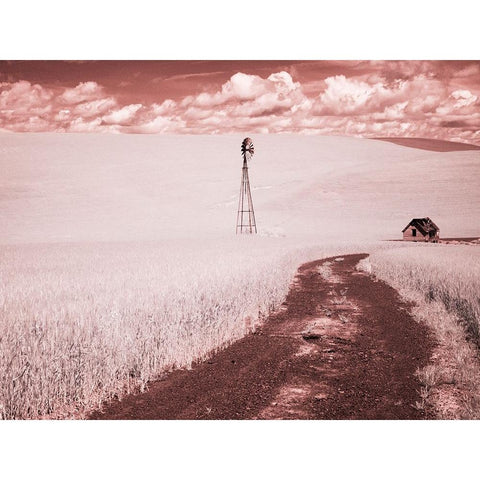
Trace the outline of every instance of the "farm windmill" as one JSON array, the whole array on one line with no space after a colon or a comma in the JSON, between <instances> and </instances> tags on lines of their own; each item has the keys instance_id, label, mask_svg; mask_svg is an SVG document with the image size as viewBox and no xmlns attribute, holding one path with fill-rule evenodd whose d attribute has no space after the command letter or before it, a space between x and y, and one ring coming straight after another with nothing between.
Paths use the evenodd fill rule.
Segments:
<instances>
[{"instance_id":1,"label":"farm windmill","mask_svg":"<svg viewBox=\"0 0 480 480\"><path fill-rule=\"evenodd\" d=\"M257 233L253 203L250 189L248 173L248 162L252 157L254 153L254 148L253 141L248 137L243 140L241 147L241 151L243 158L243 162L241 183L238 209L237 216L236 233Z\"/></svg>"}]
</instances>

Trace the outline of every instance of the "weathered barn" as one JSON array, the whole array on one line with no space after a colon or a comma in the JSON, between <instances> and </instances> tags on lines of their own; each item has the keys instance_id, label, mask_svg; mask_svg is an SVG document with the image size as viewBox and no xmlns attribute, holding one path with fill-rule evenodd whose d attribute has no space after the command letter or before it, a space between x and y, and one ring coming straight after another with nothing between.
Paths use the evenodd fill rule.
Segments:
<instances>
[{"instance_id":1,"label":"weathered barn","mask_svg":"<svg viewBox=\"0 0 480 480\"><path fill-rule=\"evenodd\" d=\"M416 218L412 219L406 227L402 230L403 234L403 241L412 241L433 242L435 243L439 241L439 228L430 218L426 217L427 218Z\"/></svg>"}]
</instances>

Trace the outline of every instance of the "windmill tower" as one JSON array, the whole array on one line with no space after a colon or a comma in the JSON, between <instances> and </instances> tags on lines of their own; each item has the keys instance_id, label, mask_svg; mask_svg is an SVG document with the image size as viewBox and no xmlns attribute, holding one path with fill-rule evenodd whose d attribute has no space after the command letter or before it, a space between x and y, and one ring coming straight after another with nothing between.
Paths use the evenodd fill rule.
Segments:
<instances>
[{"instance_id":1,"label":"windmill tower","mask_svg":"<svg viewBox=\"0 0 480 480\"><path fill-rule=\"evenodd\" d=\"M243 140L241 147L241 151L243 158L243 162L241 183L236 226L236 233L257 233L253 203L250 189L248 173L248 165L247 161L251 159L254 153L253 141L248 137Z\"/></svg>"}]
</instances>

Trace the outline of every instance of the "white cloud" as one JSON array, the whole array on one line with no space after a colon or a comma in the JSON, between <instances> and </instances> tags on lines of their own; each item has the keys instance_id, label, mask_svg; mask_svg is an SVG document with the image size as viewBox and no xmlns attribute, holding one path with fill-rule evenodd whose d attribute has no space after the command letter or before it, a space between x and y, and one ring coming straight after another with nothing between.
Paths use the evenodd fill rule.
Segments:
<instances>
[{"instance_id":1,"label":"white cloud","mask_svg":"<svg viewBox=\"0 0 480 480\"><path fill-rule=\"evenodd\" d=\"M0 114L8 113L16 117L24 114L33 115L41 115L51 110L51 100L53 96L53 92L37 84L32 85L29 81L20 81L12 83L0 83Z\"/></svg>"},{"instance_id":2,"label":"white cloud","mask_svg":"<svg viewBox=\"0 0 480 480\"><path fill-rule=\"evenodd\" d=\"M189 96L184 99L182 103L183 106L192 106L202 108L216 107L228 103L241 103L257 101L266 95L280 100L292 92L300 89L300 84L293 82L292 77L286 72L281 72L275 73L264 79L257 75L251 75L238 72L231 77L228 81L221 86L221 89L213 93L203 92L195 96Z\"/></svg>"},{"instance_id":3,"label":"white cloud","mask_svg":"<svg viewBox=\"0 0 480 480\"><path fill-rule=\"evenodd\" d=\"M435 112L439 115L444 116L463 114L465 115L473 113L478 100L477 96L473 94L468 90L455 90L439 105Z\"/></svg>"},{"instance_id":4,"label":"white cloud","mask_svg":"<svg viewBox=\"0 0 480 480\"><path fill-rule=\"evenodd\" d=\"M178 133L184 129L186 125L185 121L179 118L162 116L158 116L150 120L145 122L141 124L138 124L132 127L128 130L134 133Z\"/></svg>"},{"instance_id":5,"label":"white cloud","mask_svg":"<svg viewBox=\"0 0 480 480\"><path fill-rule=\"evenodd\" d=\"M79 83L75 88L69 88L65 89L63 93L59 97L60 102L67 104L76 104L81 102L88 101L100 98L104 95L103 87L93 81Z\"/></svg>"},{"instance_id":6,"label":"white cloud","mask_svg":"<svg viewBox=\"0 0 480 480\"><path fill-rule=\"evenodd\" d=\"M348 79L343 75L338 75L334 77L325 78L326 88L319 96L318 113L335 115L346 114L350 114L361 111L366 106L367 102L378 95L384 95L386 91L382 83L378 83L371 85L368 83L360 80Z\"/></svg>"},{"instance_id":7,"label":"white cloud","mask_svg":"<svg viewBox=\"0 0 480 480\"><path fill-rule=\"evenodd\" d=\"M76 115L82 117L95 117L104 114L111 109L117 106L116 100L112 97L108 97L94 100L77 104L71 111Z\"/></svg>"},{"instance_id":8,"label":"white cloud","mask_svg":"<svg viewBox=\"0 0 480 480\"><path fill-rule=\"evenodd\" d=\"M307 96L299 82L294 81L291 75L284 71L275 72L266 77L238 72L217 88L175 101L171 99L148 105L137 103L122 105L97 82L83 82L72 88L48 88L25 81L0 83L0 129L14 131L55 131L167 133L189 133L278 132L376 136L399 135L422 136L438 138L458 138L479 142L480 92L474 87L472 78L465 85L456 80L451 84L424 70L418 74L386 79L381 71L348 78L343 74L316 80L316 92L311 87Z\"/></svg>"},{"instance_id":9,"label":"white cloud","mask_svg":"<svg viewBox=\"0 0 480 480\"><path fill-rule=\"evenodd\" d=\"M143 105L141 104L131 104L119 109L113 111L107 115L103 116L103 121L108 124L122 124L129 123L135 116L139 109L141 109Z\"/></svg>"},{"instance_id":10,"label":"white cloud","mask_svg":"<svg viewBox=\"0 0 480 480\"><path fill-rule=\"evenodd\" d=\"M163 115L171 113L176 109L177 105L175 101L170 99L166 99L161 105L155 103L151 105L151 108L155 116L159 115Z\"/></svg>"},{"instance_id":11,"label":"white cloud","mask_svg":"<svg viewBox=\"0 0 480 480\"><path fill-rule=\"evenodd\" d=\"M478 97L474 95L468 90L457 90L453 92L452 92L451 96L455 99L457 100L454 106L454 108L460 108L474 104L477 101Z\"/></svg>"}]
</instances>

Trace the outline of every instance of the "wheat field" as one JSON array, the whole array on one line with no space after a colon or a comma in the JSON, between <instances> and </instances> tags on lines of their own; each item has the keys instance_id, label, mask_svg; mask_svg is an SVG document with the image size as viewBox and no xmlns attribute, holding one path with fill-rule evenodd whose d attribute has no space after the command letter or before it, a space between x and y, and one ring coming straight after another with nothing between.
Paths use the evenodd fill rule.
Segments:
<instances>
[{"instance_id":1,"label":"wheat field","mask_svg":"<svg viewBox=\"0 0 480 480\"><path fill-rule=\"evenodd\" d=\"M421 293L427 301L440 301L447 310L457 315L474 341L480 342L480 250L477 246L430 244L426 245L418 244L410 247L379 251L373 254L370 258L373 273L399 288L412 290Z\"/></svg>"},{"instance_id":2,"label":"wheat field","mask_svg":"<svg viewBox=\"0 0 480 480\"><path fill-rule=\"evenodd\" d=\"M412 311L417 321L427 325L435 338L436 346L429 365L416 373L422 385L420 393L422 399L417 408L424 408L428 403L436 410L438 418L447 419L478 419L480 415L480 363L478 358L480 314L480 250L478 246L456 245L428 245L416 244L392 250L376 251L359 266L395 287L404 298L414 304Z\"/></svg>"},{"instance_id":3,"label":"wheat field","mask_svg":"<svg viewBox=\"0 0 480 480\"><path fill-rule=\"evenodd\" d=\"M155 243L56 244L9 246L0 248L0 367L2 374L0 388L0 415L2 419L31 418L77 418L107 399L146 387L147 382L174 368L190 368L191 364L251 331L284 300L298 266L305 261L356 250L360 247L296 247L294 243L259 237L235 239L214 244L193 242Z\"/></svg>"}]
</instances>

